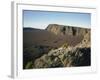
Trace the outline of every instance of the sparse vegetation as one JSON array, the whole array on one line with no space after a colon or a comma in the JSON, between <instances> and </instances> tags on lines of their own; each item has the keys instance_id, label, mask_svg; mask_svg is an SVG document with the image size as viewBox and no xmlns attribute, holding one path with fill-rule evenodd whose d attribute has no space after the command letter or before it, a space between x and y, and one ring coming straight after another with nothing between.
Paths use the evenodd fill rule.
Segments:
<instances>
[{"instance_id":1,"label":"sparse vegetation","mask_svg":"<svg viewBox=\"0 0 100 80\"><path fill-rule=\"evenodd\" d=\"M67 48L69 46L67 42L62 45L63 48Z\"/></svg>"},{"instance_id":2,"label":"sparse vegetation","mask_svg":"<svg viewBox=\"0 0 100 80\"><path fill-rule=\"evenodd\" d=\"M31 65L33 65L32 61L30 61L26 64L25 69L30 69L34 67Z\"/></svg>"},{"instance_id":3,"label":"sparse vegetation","mask_svg":"<svg viewBox=\"0 0 100 80\"><path fill-rule=\"evenodd\" d=\"M24 29L25 31L23 33L23 65L23 69L41 68L49 68L64 67L68 67L75 66L73 67L82 66L90 66L91 64L91 52L90 35L90 29L78 28L73 27L69 26L60 25L56 24L50 24L45 30L33 29L31 31L31 28L25 29Z\"/></svg>"}]
</instances>

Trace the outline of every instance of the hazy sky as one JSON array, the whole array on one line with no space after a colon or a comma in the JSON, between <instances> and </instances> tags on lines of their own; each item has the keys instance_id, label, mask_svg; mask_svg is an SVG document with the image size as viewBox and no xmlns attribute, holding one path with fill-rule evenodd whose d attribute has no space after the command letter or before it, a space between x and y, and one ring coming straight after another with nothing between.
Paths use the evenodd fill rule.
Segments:
<instances>
[{"instance_id":1,"label":"hazy sky","mask_svg":"<svg viewBox=\"0 0 100 80\"><path fill-rule=\"evenodd\" d=\"M32 10L34 11L28 10L24 10L23 13L23 27L31 27L35 28L44 29L49 25L47 24L57 24L66 25L77 26L82 27L80 26L84 27L85 26L90 28L91 24L91 15L88 13L78 13L64 12L55 12L41 11L36 11Z\"/></svg>"}]
</instances>

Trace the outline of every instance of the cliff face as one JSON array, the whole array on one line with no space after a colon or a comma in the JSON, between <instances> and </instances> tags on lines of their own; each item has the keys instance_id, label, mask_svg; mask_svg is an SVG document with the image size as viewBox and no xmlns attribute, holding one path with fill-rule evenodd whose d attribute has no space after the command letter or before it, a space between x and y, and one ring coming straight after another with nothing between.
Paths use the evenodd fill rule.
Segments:
<instances>
[{"instance_id":1,"label":"cliff face","mask_svg":"<svg viewBox=\"0 0 100 80\"><path fill-rule=\"evenodd\" d=\"M80 35L84 35L90 31L89 29L85 29L84 27L84 29L82 28L70 26L67 26L55 24L49 24L46 29L46 30L51 32L57 35L59 34L63 35L67 35L65 34L75 36Z\"/></svg>"}]
</instances>

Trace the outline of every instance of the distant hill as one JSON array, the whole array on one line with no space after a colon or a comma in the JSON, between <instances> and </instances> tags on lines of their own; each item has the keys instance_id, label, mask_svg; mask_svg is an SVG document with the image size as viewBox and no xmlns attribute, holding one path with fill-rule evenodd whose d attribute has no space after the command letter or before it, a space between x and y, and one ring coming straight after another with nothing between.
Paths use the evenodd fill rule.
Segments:
<instances>
[{"instance_id":1,"label":"distant hill","mask_svg":"<svg viewBox=\"0 0 100 80\"><path fill-rule=\"evenodd\" d=\"M24 29L23 27L23 32L30 32L35 30L36 31L40 30L42 29L38 29L29 27L25 27Z\"/></svg>"},{"instance_id":2,"label":"distant hill","mask_svg":"<svg viewBox=\"0 0 100 80\"><path fill-rule=\"evenodd\" d=\"M26 27L27 28L23 28L24 33L26 31L30 31L34 30L34 28Z\"/></svg>"}]
</instances>

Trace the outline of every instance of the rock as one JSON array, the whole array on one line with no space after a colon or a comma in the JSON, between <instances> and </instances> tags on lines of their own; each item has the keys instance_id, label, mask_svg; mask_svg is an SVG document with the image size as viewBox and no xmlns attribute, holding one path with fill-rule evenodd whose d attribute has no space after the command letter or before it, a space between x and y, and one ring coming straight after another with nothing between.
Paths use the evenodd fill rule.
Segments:
<instances>
[{"instance_id":1,"label":"rock","mask_svg":"<svg viewBox=\"0 0 100 80\"><path fill-rule=\"evenodd\" d=\"M46 29L46 30L51 32L57 35L59 34L62 35L67 35L65 34L75 36L80 35L84 35L89 32L90 29L87 29L83 28L85 29L73 26L68 26L56 24L49 24Z\"/></svg>"},{"instance_id":2,"label":"rock","mask_svg":"<svg viewBox=\"0 0 100 80\"><path fill-rule=\"evenodd\" d=\"M79 35L84 37L82 39L78 44L77 44L74 46L69 45L66 40L63 44L62 42L62 45L56 48L51 48L47 53L42 52L45 49L43 48L42 48L43 50L42 50L39 48L33 48L33 46L31 50L31 48L29 48L29 52L30 50L32 54L33 52L36 54L34 54L36 57L34 61L33 60L32 64L29 64L26 66L31 67L29 66L33 65L33 68L50 68L65 67L70 67L74 66L72 67L83 66L90 66L91 64L91 39L90 34L91 36L91 31L90 29L86 29L75 27L61 25L55 24L51 24L45 29L48 31L52 32L53 34L60 35L65 35L63 36L70 35L71 37L75 37ZM41 53L41 56L38 56L38 52L39 54ZM73 42L75 41L73 40L72 40Z\"/></svg>"},{"instance_id":3,"label":"rock","mask_svg":"<svg viewBox=\"0 0 100 80\"><path fill-rule=\"evenodd\" d=\"M91 34L90 29L84 36L83 40L77 45L75 46L78 47L82 47L80 48L85 47L91 47L91 35L90 37Z\"/></svg>"},{"instance_id":4,"label":"rock","mask_svg":"<svg viewBox=\"0 0 100 80\"><path fill-rule=\"evenodd\" d=\"M85 34L83 39L82 42L81 42L77 45L73 47L74 46L68 46L67 43L64 43L61 47L57 49L53 49L50 51L49 52L46 56L48 58L43 58L43 56L39 59L44 61L42 62L38 60L39 61L36 60L38 64L36 64L36 68L41 67L45 68L43 67L45 67L44 65L45 63L46 67L65 67L78 66L90 66L91 64L91 52L90 37L90 31ZM45 62L46 61L48 62Z\"/></svg>"},{"instance_id":5,"label":"rock","mask_svg":"<svg viewBox=\"0 0 100 80\"><path fill-rule=\"evenodd\" d=\"M91 63L90 56L91 50L89 46L89 48L83 47L85 48L78 47L80 48L74 47L74 49L72 48L74 50L68 50L67 53L65 49L64 52L65 53L63 53L59 55L58 56L59 52L60 51L56 52L57 55L56 56L52 54L54 53L52 53L50 57L50 55L48 56L47 54L47 59L45 58L43 58L43 55L38 61L38 59L34 62L38 62L36 64L36 68L40 68L42 65L42 68L46 67L43 65L47 65L45 66L49 68L56 67L64 67L79 66L89 66ZM41 59L42 61L43 62L40 61ZM55 50L57 51L57 49Z\"/></svg>"}]
</instances>

